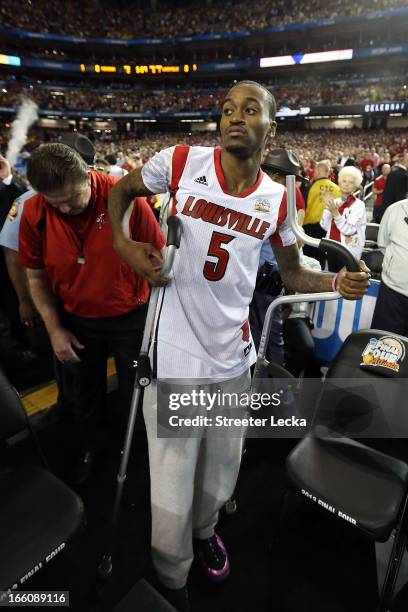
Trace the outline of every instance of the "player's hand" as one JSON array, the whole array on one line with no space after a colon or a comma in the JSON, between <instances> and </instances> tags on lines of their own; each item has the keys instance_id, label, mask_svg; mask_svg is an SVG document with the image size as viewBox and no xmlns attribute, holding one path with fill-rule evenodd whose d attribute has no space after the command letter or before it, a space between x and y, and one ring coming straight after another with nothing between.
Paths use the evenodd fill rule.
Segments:
<instances>
[{"instance_id":1,"label":"player's hand","mask_svg":"<svg viewBox=\"0 0 408 612\"><path fill-rule=\"evenodd\" d=\"M2 180L8 177L11 173L11 169L10 164L7 159L0 155L0 180Z\"/></svg>"},{"instance_id":2,"label":"player's hand","mask_svg":"<svg viewBox=\"0 0 408 612\"><path fill-rule=\"evenodd\" d=\"M339 272L336 281L336 288L345 299L352 300L357 300L362 298L367 292L370 285L370 279L371 275L369 270L363 261L359 261L359 264L361 272L348 272L344 266Z\"/></svg>"},{"instance_id":3,"label":"player's hand","mask_svg":"<svg viewBox=\"0 0 408 612\"><path fill-rule=\"evenodd\" d=\"M148 243L135 242L124 237L115 246L117 252L131 267L139 275L147 279L152 286L165 286L170 280L162 276L160 272L164 262L162 253L157 249Z\"/></svg>"},{"instance_id":4,"label":"player's hand","mask_svg":"<svg viewBox=\"0 0 408 612\"><path fill-rule=\"evenodd\" d=\"M53 350L58 360L62 363L79 363L80 359L75 351L73 347L81 349L85 347L78 340L73 333L64 328L60 327L50 333L50 339Z\"/></svg>"},{"instance_id":5,"label":"player's hand","mask_svg":"<svg viewBox=\"0 0 408 612\"><path fill-rule=\"evenodd\" d=\"M29 328L34 328L39 327L42 323L41 317L35 307L31 300L27 299L28 300L22 300L19 304L19 313L22 324Z\"/></svg>"}]
</instances>

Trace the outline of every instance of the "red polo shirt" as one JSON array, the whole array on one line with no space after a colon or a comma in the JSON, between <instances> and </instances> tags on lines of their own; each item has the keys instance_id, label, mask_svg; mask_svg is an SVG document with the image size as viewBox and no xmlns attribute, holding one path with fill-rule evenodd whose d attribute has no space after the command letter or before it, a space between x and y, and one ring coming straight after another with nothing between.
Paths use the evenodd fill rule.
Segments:
<instances>
[{"instance_id":1,"label":"red polo shirt","mask_svg":"<svg viewBox=\"0 0 408 612\"><path fill-rule=\"evenodd\" d=\"M48 204L40 194L36 194L25 202L19 233L19 251L20 263L27 268L45 269L50 280L52 291L67 312L84 317L95 318L122 315L147 302L150 289L146 280L138 276L130 267L113 249L111 227L108 214L107 203L108 195L117 178L91 171L91 198L88 206L80 216L69 216L60 212ZM130 234L133 240L152 244L160 250L166 242L145 198L135 198L129 224ZM81 258L85 259L85 264L78 263Z\"/></svg>"},{"instance_id":2,"label":"red polo shirt","mask_svg":"<svg viewBox=\"0 0 408 612\"><path fill-rule=\"evenodd\" d=\"M300 189L296 184L295 188L296 196L296 209L299 210L303 209L304 211L306 209L304 198Z\"/></svg>"},{"instance_id":3,"label":"red polo shirt","mask_svg":"<svg viewBox=\"0 0 408 612\"><path fill-rule=\"evenodd\" d=\"M381 190L383 191L385 186L386 181L386 177L385 176L381 175L375 179L374 186L376 189ZM382 201L383 193L379 193L381 194L377 194L374 202L374 206L382 205Z\"/></svg>"}]
</instances>

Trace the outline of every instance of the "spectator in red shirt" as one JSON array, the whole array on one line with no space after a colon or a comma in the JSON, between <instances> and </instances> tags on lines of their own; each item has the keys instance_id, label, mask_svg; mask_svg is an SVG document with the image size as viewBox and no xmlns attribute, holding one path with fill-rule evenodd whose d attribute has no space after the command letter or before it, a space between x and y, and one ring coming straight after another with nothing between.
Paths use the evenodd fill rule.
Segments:
<instances>
[{"instance_id":1,"label":"spectator in red shirt","mask_svg":"<svg viewBox=\"0 0 408 612\"><path fill-rule=\"evenodd\" d=\"M362 187L364 188L371 183L373 183L375 176L374 172L373 167L371 164L367 164L364 169L362 173L363 174L363 178ZM367 190L369 190L369 187L367 187Z\"/></svg>"},{"instance_id":2,"label":"spectator in red shirt","mask_svg":"<svg viewBox=\"0 0 408 612\"><path fill-rule=\"evenodd\" d=\"M390 165L384 162L381 169L381 175L375 179L373 187L373 193L376 197L374 201L374 207L378 206L382 205L382 196L387 178L390 173L391 169ZM374 208L373 213L373 219L376 223L376 212Z\"/></svg>"},{"instance_id":3,"label":"spectator in red shirt","mask_svg":"<svg viewBox=\"0 0 408 612\"><path fill-rule=\"evenodd\" d=\"M110 189L118 181L113 177L91 171L76 151L64 144L48 144L37 148L29 159L27 177L37 193L26 201L21 220L19 239L20 262L27 268L30 288L34 303L44 322L56 357L75 376L76 385L74 414L70 416L76 427L80 448L80 459L75 481L84 481L89 474L93 456L92 446L96 444L95 433L100 430L102 410L106 394L106 360L109 353L114 354L122 402L129 407L133 388L135 371L133 362L141 344L149 290L146 280L138 276L115 252L112 245L112 234L107 208L107 200ZM149 206L143 197L135 199L129 223L129 236L137 242L152 243L158 250L164 246L164 238Z\"/></svg>"},{"instance_id":4,"label":"spectator in red shirt","mask_svg":"<svg viewBox=\"0 0 408 612\"><path fill-rule=\"evenodd\" d=\"M364 157L360 160L359 165L362 172L364 173L367 167L370 166L372 169L374 164L370 150L366 148L363 153Z\"/></svg>"}]
</instances>

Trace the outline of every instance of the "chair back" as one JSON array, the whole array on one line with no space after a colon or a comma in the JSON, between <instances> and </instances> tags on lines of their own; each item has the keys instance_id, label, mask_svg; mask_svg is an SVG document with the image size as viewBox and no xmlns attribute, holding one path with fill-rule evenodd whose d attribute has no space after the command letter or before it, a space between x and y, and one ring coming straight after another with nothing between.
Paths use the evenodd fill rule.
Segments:
<instances>
[{"instance_id":1,"label":"chair back","mask_svg":"<svg viewBox=\"0 0 408 612\"><path fill-rule=\"evenodd\" d=\"M27 416L18 393L0 368L0 440L5 441L28 429L29 426Z\"/></svg>"},{"instance_id":2,"label":"chair back","mask_svg":"<svg viewBox=\"0 0 408 612\"><path fill-rule=\"evenodd\" d=\"M408 391L408 338L380 330L361 330L349 335L329 368L314 425L321 425L344 436L363 438L401 438L408 437L408 414L405 408Z\"/></svg>"},{"instance_id":3,"label":"chair back","mask_svg":"<svg viewBox=\"0 0 408 612\"><path fill-rule=\"evenodd\" d=\"M363 253L362 258L363 260L371 271L374 277L379 278L381 274L384 255L382 251L378 250L373 250Z\"/></svg>"},{"instance_id":4,"label":"chair back","mask_svg":"<svg viewBox=\"0 0 408 612\"><path fill-rule=\"evenodd\" d=\"M372 223L368 223L366 226L366 230L365 237L367 241L372 241L376 243L377 243L378 239L379 224Z\"/></svg>"},{"instance_id":5,"label":"chair back","mask_svg":"<svg viewBox=\"0 0 408 612\"><path fill-rule=\"evenodd\" d=\"M360 330L348 336L329 369L327 374L327 378L366 378L379 377L404 379L408 378L408 338L382 330L368 329L370 330Z\"/></svg>"}]
</instances>

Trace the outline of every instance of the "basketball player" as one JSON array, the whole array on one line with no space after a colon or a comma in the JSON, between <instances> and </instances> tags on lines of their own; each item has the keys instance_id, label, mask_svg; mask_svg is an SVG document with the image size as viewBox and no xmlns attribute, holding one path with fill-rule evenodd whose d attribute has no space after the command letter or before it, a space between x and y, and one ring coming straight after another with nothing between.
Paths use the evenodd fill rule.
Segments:
<instances>
[{"instance_id":1,"label":"basketball player","mask_svg":"<svg viewBox=\"0 0 408 612\"><path fill-rule=\"evenodd\" d=\"M173 270L174 278L166 287L156 328L157 340L154 363L157 368L157 379L189 379L201 389L244 392L250 388L249 369L256 359L248 324L248 310L255 284L261 247L264 240L271 241L285 286L299 292L339 290L346 299L358 299L366 293L369 283L367 269L362 262L362 272L350 273L343 270L336 276L317 273L300 267L296 240L286 218L286 195L284 186L273 181L259 168L266 142L275 135L275 100L269 91L255 82L242 81L229 90L223 104L221 126L222 148L176 146L160 151L142 168L131 172L110 191L109 204L115 249L138 273L143 275L154 285L167 285L167 280L160 275L159 266L161 254L150 245L133 243L123 235L121 220L133 197L171 191L173 195L173 210L182 220L182 239ZM152 556L160 581L167 589L167 597L178 610L189 610L186 583L193 556L193 540L206 575L213 581L223 581L229 574L229 560L224 544L215 531L219 510L233 493L239 469L243 438L205 437L198 427L190 438L158 438L156 426L156 385L151 385L145 395L144 412L148 436L151 479L152 527Z\"/></svg>"}]
</instances>

